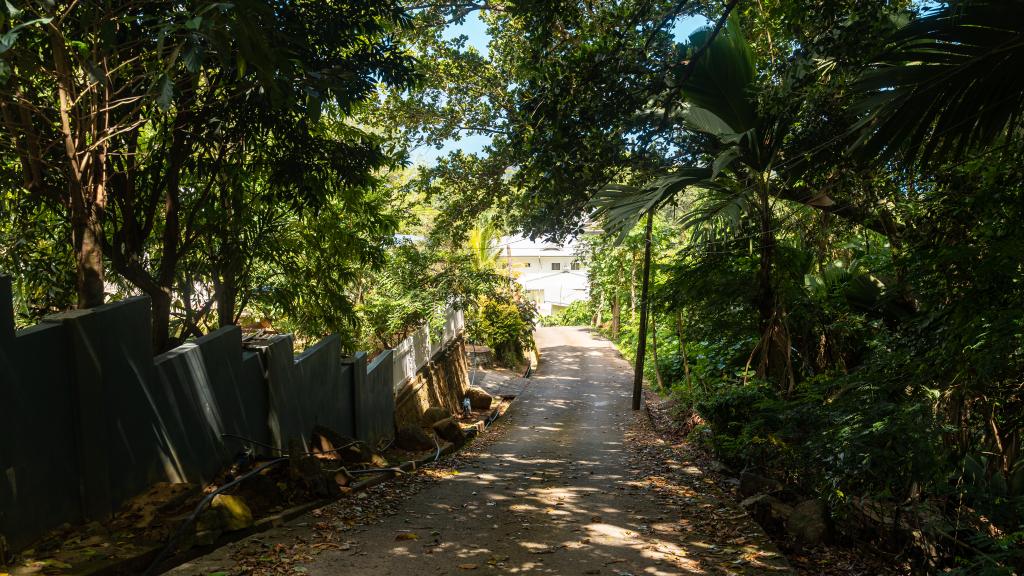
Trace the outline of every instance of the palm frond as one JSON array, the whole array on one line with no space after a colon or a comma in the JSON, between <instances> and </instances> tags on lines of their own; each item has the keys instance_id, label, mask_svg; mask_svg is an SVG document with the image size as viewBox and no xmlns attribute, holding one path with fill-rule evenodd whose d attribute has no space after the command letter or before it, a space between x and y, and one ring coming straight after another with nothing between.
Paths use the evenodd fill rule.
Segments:
<instances>
[{"instance_id":1,"label":"palm frond","mask_svg":"<svg viewBox=\"0 0 1024 576\"><path fill-rule=\"evenodd\" d=\"M477 268L483 270L496 267L501 254L500 244L500 233L492 223L485 221L468 232L467 246Z\"/></svg>"},{"instance_id":2,"label":"palm frond","mask_svg":"<svg viewBox=\"0 0 1024 576\"><path fill-rule=\"evenodd\" d=\"M729 180L733 187L721 182L706 190L692 210L683 215L680 221L681 226L690 233L689 244L702 250L709 250L736 236L742 225L743 218L750 210L750 197L740 189L737 182Z\"/></svg>"},{"instance_id":3,"label":"palm frond","mask_svg":"<svg viewBox=\"0 0 1024 576\"><path fill-rule=\"evenodd\" d=\"M657 178L651 185L642 188L633 186L615 184L607 186L595 194L590 203L594 217L603 220L605 232L618 235L618 242L622 241L645 214L655 209L689 186L708 185L711 174L711 167L687 167Z\"/></svg>"},{"instance_id":4,"label":"palm frond","mask_svg":"<svg viewBox=\"0 0 1024 576\"><path fill-rule=\"evenodd\" d=\"M682 108L681 117L684 125L688 128L720 138L735 134L736 130L731 127L726 121L711 111L687 102Z\"/></svg>"},{"instance_id":5,"label":"palm frond","mask_svg":"<svg viewBox=\"0 0 1024 576\"><path fill-rule=\"evenodd\" d=\"M957 156L970 149L991 145L1019 125L1024 105L1024 25L1024 0L978 0L953 4L906 25L895 34L888 49L862 76L856 87L862 94L859 106L866 116L857 127L858 137L853 146L866 158L888 155L901 149L911 158L924 164L935 158Z\"/></svg>"},{"instance_id":6,"label":"palm frond","mask_svg":"<svg viewBox=\"0 0 1024 576\"><path fill-rule=\"evenodd\" d=\"M730 132L739 133L755 128L757 122L757 110L753 95L756 73L753 53L737 23L732 18L698 61L682 89L683 96L690 105L711 113L731 128ZM691 54L705 44L712 31L707 28L695 31L688 39L687 50Z\"/></svg>"}]
</instances>

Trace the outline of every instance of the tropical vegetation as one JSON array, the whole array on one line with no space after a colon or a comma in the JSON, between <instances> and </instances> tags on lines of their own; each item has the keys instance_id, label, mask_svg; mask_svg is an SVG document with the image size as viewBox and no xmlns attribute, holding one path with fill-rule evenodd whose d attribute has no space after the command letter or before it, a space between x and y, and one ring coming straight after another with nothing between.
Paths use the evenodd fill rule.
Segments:
<instances>
[{"instance_id":1,"label":"tropical vegetation","mask_svg":"<svg viewBox=\"0 0 1024 576\"><path fill-rule=\"evenodd\" d=\"M500 261L500 236L515 232L558 240L577 235L590 272L590 297L544 322L589 325L605 332L677 406L682 421L703 420L691 434L729 468L774 478L792 492L826 501L842 541L866 544L923 573L1008 574L1024 572L1024 231L1024 76L1024 0L547 0L235 2L24 2L0 5L0 269L14 279L17 320L24 327L53 312L143 294L153 302L153 342L158 351L225 325L271 326L310 338L340 332L347 348L386 349L453 306L469 312L469 334L514 365L530 345L535 313ZM486 50L451 32L472 21L487 31ZM434 162L413 164L413 153L440 149ZM466 137L487 139L478 150L451 145Z\"/></svg>"}]
</instances>

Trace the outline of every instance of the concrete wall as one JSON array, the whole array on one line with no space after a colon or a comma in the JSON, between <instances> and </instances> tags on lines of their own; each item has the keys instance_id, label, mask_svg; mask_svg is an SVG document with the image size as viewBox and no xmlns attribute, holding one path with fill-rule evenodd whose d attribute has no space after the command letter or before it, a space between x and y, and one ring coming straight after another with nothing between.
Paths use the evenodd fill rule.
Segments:
<instances>
[{"instance_id":1,"label":"concrete wall","mask_svg":"<svg viewBox=\"0 0 1024 576\"><path fill-rule=\"evenodd\" d=\"M348 436L354 436L354 388L357 377L349 363L341 358L339 338L334 334L306 350L296 359L293 354L293 342L291 334L275 337L271 344L263 349L267 376L269 411L268 420L272 444L285 451L291 438L306 440L314 425L323 425Z\"/></svg>"},{"instance_id":2,"label":"concrete wall","mask_svg":"<svg viewBox=\"0 0 1024 576\"><path fill-rule=\"evenodd\" d=\"M286 449L292 439L307 441L313 426L319 424L375 444L385 441L394 433L391 353L384 353L367 369L365 353L350 359L342 358L338 338L332 335L294 358L291 336L280 336L259 350L243 350L240 330L226 327L154 358L150 343L150 311L148 298L134 298L92 309L51 316L35 327L14 332L10 282L0 277L0 534L17 550L56 526L109 517L122 503L159 481L206 483L233 460L247 443L236 436Z\"/></svg>"},{"instance_id":3,"label":"concrete wall","mask_svg":"<svg viewBox=\"0 0 1024 576\"><path fill-rule=\"evenodd\" d=\"M159 406L156 412L156 426L163 430L168 441L161 445L156 476L162 475L172 481L208 481L228 464L243 445L238 439L223 436L227 434L241 435L262 443L269 443L271 439L267 422L269 400L259 354L250 352L241 353L241 334L237 327L227 327L154 358L157 378L152 393Z\"/></svg>"},{"instance_id":4,"label":"concrete wall","mask_svg":"<svg viewBox=\"0 0 1024 576\"><path fill-rule=\"evenodd\" d=\"M396 394L404 384L415 375L435 356L439 349L444 348L463 332L465 325L464 314L462 310L452 309L447 311L444 324L440 334L431 334L429 326L425 325L415 331L393 349L392 384Z\"/></svg>"},{"instance_id":5,"label":"concrete wall","mask_svg":"<svg viewBox=\"0 0 1024 576\"><path fill-rule=\"evenodd\" d=\"M357 367L355 372L366 377L355 379L355 421L356 437L367 441L373 446L381 447L394 439L395 423L395 402L392 383L393 358L391 350L386 350L377 356L367 369ZM358 352L355 358L362 366L366 366L366 355Z\"/></svg>"},{"instance_id":6,"label":"concrete wall","mask_svg":"<svg viewBox=\"0 0 1024 576\"><path fill-rule=\"evenodd\" d=\"M30 538L66 521L75 522L84 518L80 491L86 480L79 475L79 445L76 440L82 433L77 417L78 410L76 389L72 384L72 367L69 337L60 325L40 325L14 334L9 281L0 278L0 412L0 535L6 535L9 545L16 547L26 544Z\"/></svg>"},{"instance_id":7,"label":"concrete wall","mask_svg":"<svg viewBox=\"0 0 1024 576\"><path fill-rule=\"evenodd\" d=\"M469 380L464 338L460 335L444 347L437 350L429 362L422 367L413 377L405 382L396 395L395 400L395 424L397 428L419 425L426 409L432 406L444 407L454 414L462 410L460 402L466 391Z\"/></svg>"}]
</instances>

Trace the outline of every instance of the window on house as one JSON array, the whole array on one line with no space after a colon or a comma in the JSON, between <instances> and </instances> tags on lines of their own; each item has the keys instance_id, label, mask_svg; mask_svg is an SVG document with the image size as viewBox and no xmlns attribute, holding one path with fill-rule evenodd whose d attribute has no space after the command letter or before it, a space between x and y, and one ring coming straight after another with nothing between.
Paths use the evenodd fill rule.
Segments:
<instances>
[{"instance_id":1,"label":"window on house","mask_svg":"<svg viewBox=\"0 0 1024 576\"><path fill-rule=\"evenodd\" d=\"M577 271L576 270L581 270L581 265L579 261L575 261L571 263L571 270Z\"/></svg>"},{"instance_id":2,"label":"window on house","mask_svg":"<svg viewBox=\"0 0 1024 576\"><path fill-rule=\"evenodd\" d=\"M560 270L561 268L561 264L557 262L555 262L551 264L551 270L556 271Z\"/></svg>"}]
</instances>

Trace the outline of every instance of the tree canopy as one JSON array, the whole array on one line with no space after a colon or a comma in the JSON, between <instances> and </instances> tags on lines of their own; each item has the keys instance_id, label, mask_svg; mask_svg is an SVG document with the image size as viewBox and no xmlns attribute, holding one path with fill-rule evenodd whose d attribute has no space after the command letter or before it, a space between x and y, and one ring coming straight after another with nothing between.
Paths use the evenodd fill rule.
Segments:
<instances>
[{"instance_id":1,"label":"tree canopy","mask_svg":"<svg viewBox=\"0 0 1024 576\"><path fill-rule=\"evenodd\" d=\"M515 364L529 345L536 311L499 257L502 235L579 239L589 267L590 298L547 322L588 322L629 352L650 333L649 376L726 465L777 478L790 492L827 502L844 534L899 553L920 571L997 574L1021 572L1024 537L1024 290L1022 278L1024 0L571 0L211 2L10 0L0 5L0 267L14 278L18 324L30 325L49 313L144 293L153 303L153 342L160 351L225 325L296 331L300 341L340 332L346 348L387 349L454 306L470 313L470 334ZM449 32L471 19L486 29L486 50ZM436 162L413 165L408 159L425 146L444 151ZM451 145L468 135L488 139L479 151ZM647 302L643 266L647 247L652 261ZM705 24L684 36L678 29L696 17Z\"/></svg>"}]
</instances>

